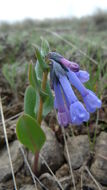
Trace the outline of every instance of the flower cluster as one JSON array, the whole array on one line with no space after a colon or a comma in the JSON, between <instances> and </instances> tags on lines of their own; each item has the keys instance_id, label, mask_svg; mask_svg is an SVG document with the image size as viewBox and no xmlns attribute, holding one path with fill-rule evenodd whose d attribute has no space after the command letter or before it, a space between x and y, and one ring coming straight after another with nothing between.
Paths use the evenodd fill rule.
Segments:
<instances>
[{"instance_id":1,"label":"flower cluster","mask_svg":"<svg viewBox=\"0 0 107 190\"><path fill-rule=\"evenodd\" d=\"M80 125L81 124L88 121L91 113L95 112L97 108L100 108L102 103L100 99L90 90L86 88L83 84L89 80L89 76L88 72L79 69L79 65L75 62L71 62L59 54L55 52L51 52L47 55L51 61L51 70L50 74L51 86L53 89L55 93L55 97L54 104L55 107L58 111L58 121L61 126L66 126L71 123L72 124ZM84 106L78 99L75 94L72 88L73 85L80 93L82 97L85 104L85 108Z\"/></svg>"}]
</instances>

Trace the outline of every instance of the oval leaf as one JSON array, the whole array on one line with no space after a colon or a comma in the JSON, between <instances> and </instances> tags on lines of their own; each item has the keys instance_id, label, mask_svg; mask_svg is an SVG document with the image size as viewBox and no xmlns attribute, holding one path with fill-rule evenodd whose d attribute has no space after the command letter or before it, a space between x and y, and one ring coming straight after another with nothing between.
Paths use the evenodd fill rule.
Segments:
<instances>
[{"instance_id":1,"label":"oval leaf","mask_svg":"<svg viewBox=\"0 0 107 190\"><path fill-rule=\"evenodd\" d=\"M34 108L35 110L36 100L36 92L32 86L28 86L25 92L24 101L24 112L34 118L36 117L35 115Z\"/></svg>"},{"instance_id":2,"label":"oval leaf","mask_svg":"<svg viewBox=\"0 0 107 190\"><path fill-rule=\"evenodd\" d=\"M29 81L31 86L36 90L37 90L37 91L42 98L44 102L47 97L47 95L41 88L41 82L37 77L34 66L33 67L33 63L30 63L29 68Z\"/></svg>"},{"instance_id":3,"label":"oval leaf","mask_svg":"<svg viewBox=\"0 0 107 190\"><path fill-rule=\"evenodd\" d=\"M29 79L30 85L34 88L39 89L41 84L38 82L35 71L33 64L34 63L30 63L29 68Z\"/></svg>"},{"instance_id":4,"label":"oval leaf","mask_svg":"<svg viewBox=\"0 0 107 190\"><path fill-rule=\"evenodd\" d=\"M43 131L40 127L36 120L34 119L30 116L26 114L25 114L21 116L18 120L16 128L17 137L22 144L24 145L35 154L37 150L38 152L42 147L45 142L46 138L46 137Z\"/></svg>"}]
</instances>

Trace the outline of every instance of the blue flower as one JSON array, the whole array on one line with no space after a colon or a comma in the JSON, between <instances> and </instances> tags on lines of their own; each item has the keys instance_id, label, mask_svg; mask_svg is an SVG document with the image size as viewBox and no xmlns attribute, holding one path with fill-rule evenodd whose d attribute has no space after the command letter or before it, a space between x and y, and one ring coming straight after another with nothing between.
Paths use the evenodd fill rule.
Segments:
<instances>
[{"instance_id":1,"label":"blue flower","mask_svg":"<svg viewBox=\"0 0 107 190\"><path fill-rule=\"evenodd\" d=\"M82 83L84 83L88 81L89 79L89 73L86 71L80 70L77 72L75 72L76 75Z\"/></svg>"},{"instance_id":2,"label":"blue flower","mask_svg":"<svg viewBox=\"0 0 107 190\"><path fill-rule=\"evenodd\" d=\"M70 123L78 125L83 124L81 123L86 122L89 120L90 114L88 113L91 113L95 111L96 109L101 107L101 100L91 91L85 88L86 87L82 84L85 82L89 80L89 76L88 72L80 70L80 71L75 72L67 65L62 64L61 60L64 59L59 55L57 58L57 54L54 54L53 58L51 55L51 70L50 75L51 85L55 93L55 100L54 102L55 108L58 112L58 120L59 124L63 126L67 126ZM71 85L73 85L80 93L82 97L85 104L85 106L79 101L74 92Z\"/></svg>"},{"instance_id":3,"label":"blue flower","mask_svg":"<svg viewBox=\"0 0 107 190\"><path fill-rule=\"evenodd\" d=\"M97 97L95 93L94 94L91 90L87 90L88 92L88 94L87 95L83 97L84 102L86 106L87 111L91 113L95 112L97 108L101 108L101 104L102 104L101 100Z\"/></svg>"},{"instance_id":4,"label":"blue flower","mask_svg":"<svg viewBox=\"0 0 107 190\"><path fill-rule=\"evenodd\" d=\"M74 72L73 72L69 70L67 73L68 78L72 85L76 87L82 96L83 99L86 106L87 111L91 113L95 112L97 108L101 108L101 104L102 104L101 100L97 97L95 93L94 93L90 90L85 88L85 87L81 82Z\"/></svg>"},{"instance_id":5,"label":"blue flower","mask_svg":"<svg viewBox=\"0 0 107 190\"><path fill-rule=\"evenodd\" d=\"M58 111L58 120L59 124L63 126L67 126L71 121L70 120L69 112L64 102L63 95L61 91L61 87L59 82L55 83L57 82L54 82L54 89L56 98L55 99L55 107Z\"/></svg>"}]
</instances>

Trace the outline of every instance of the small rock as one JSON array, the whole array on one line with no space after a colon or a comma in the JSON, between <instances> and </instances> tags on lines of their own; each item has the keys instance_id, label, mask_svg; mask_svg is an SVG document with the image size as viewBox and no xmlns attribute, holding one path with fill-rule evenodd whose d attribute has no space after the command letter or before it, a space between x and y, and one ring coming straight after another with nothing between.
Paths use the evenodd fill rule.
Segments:
<instances>
[{"instance_id":1,"label":"small rock","mask_svg":"<svg viewBox=\"0 0 107 190\"><path fill-rule=\"evenodd\" d=\"M12 128L7 128L7 135L9 143L11 140L12 142L14 138L15 140L15 135L16 137L15 133ZM3 127L2 129L0 125L0 150L5 144L5 138L3 130ZM15 128L15 127L14 126L14 128Z\"/></svg>"},{"instance_id":2,"label":"small rock","mask_svg":"<svg viewBox=\"0 0 107 190\"><path fill-rule=\"evenodd\" d=\"M5 188L4 184L1 183L0 186L0 190L5 190Z\"/></svg>"},{"instance_id":3,"label":"small rock","mask_svg":"<svg viewBox=\"0 0 107 190\"><path fill-rule=\"evenodd\" d=\"M107 133L104 132L103 131L97 139L95 149L96 154L95 155L95 159L91 167L91 171L94 176L101 184L106 185L107 185Z\"/></svg>"},{"instance_id":4,"label":"small rock","mask_svg":"<svg viewBox=\"0 0 107 190\"><path fill-rule=\"evenodd\" d=\"M11 177L11 170L9 160L7 151L6 147L0 151L0 183L2 180L6 180ZM14 174L15 173L20 169L23 164L23 158L20 151L19 147L19 143L17 140L11 143L10 144L10 150L13 166L14 170Z\"/></svg>"},{"instance_id":5,"label":"small rock","mask_svg":"<svg viewBox=\"0 0 107 190\"><path fill-rule=\"evenodd\" d=\"M58 179L69 175L69 166L67 164L63 164L65 165L61 166L61 168L58 168L60 169L56 171L56 176Z\"/></svg>"},{"instance_id":6,"label":"small rock","mask_svg":"<svg viewBox=\"0 0 107 190\"><path fill-rule=\"evenodd\" d=\"M44 131L46 135L46 141L43 147L40 152L40 153L44 159L43 161L43 159L40 156L39 159L39 173L43 173L48 172L48 170L46 166L44 161L45 160L47 162L48 166L50 167L53 172L57 170L64 162L63 148L61 144L58 142L54 133L49 127L48 128L44 122L42 124L42 128ZM33 165L34 156L33 156L31 152L30 152L28 156L28 160L30 161L31 165Z\"/></svg>"},{"instance_id":7,"label":"small rock","mask_svg":"<svg viewBox=\"0 0 107 190\"><path fill-rule=\"evenodd\" d=\"M81 167L84 161L85 161L89 154L90 153L89 140L87 135L78 135L80 136L70 137L68 138L67 141L68 148L70 156L72 167L73 169L77 169ZM64 150L64 154L67 161L68 161L67 153L66 152L66 147Z\"/></svg>"},{"instance_id":8,"label":"small rock","mask_svg":"<svg viewBox=\"0 0 107 190\"><path fill-rule=\"evenodd\" d=\"M40 176L40 180L46 188L50 189L51 190L60 190L57 183L54 178L55 177L52 177L49 173L45 173ZM42 190L41 187L40 190Z\"/></svg>"}]
</instances>

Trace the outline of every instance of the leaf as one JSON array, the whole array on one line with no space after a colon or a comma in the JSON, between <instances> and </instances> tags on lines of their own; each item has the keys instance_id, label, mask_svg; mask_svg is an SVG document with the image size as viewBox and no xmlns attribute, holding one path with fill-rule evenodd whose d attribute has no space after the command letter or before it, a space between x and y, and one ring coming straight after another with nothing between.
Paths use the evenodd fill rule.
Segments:
<instances>
[{"instance_id":1,"label":"leaf","mask_svg":"<svg viewBox=\"0 0 107 190\"><path fill-rule=\"evenodd\" d=\"M42 70L43 71L44 71L48 69L49 69L49 67L45 62L38 48L36 46L36 55L39 63Z\"/></svg>"},{"instance_id":2,"label":"leaf","mask_svg":"<svg viewBox=\"0 0 107 190\"><path fill-rule=\"evenodd\" d=\"M39 60L37 60L35 68L35 72L36 72L37 79L42 81L43 72L38 61Z\"/></svg>"},{"instance_id":3,"label":"leaf","mask_svg":"<svg viewBox=\"0 0 107 190\"><path fill-rule=\"evenodd\" d=\"M29 79L30 85L39 90L41 84L38 82L36 75L35 70L33 66L33 63L30 63L29 68Z\"/></svg>"},{"instance_id":4,"label":"leaf","mask_svg":"<svg viewBox=\"0 0 107 190\"><path fill-rule=\"evenodd\" d=\"M37 78L35 70L33 66L33 63L30 63L29 68L29 81L31 86L38 92L41 97L42 97L42 98L44 102L47 97L47 95L41 88L41 81L38 79Z\"/></svg>"},{"instance_id":5,"label":"leaf","mask_svg":"<svg viewBox=\"0 0 107 190\"><path fill-rule=\"evenodd\" d=\"M45 91L48 96L47 97L44 102L43 107L43 117L45 117L52 109L54 104L53 103L54 99L50 88L49 82L47 82L46 89ZM35 109L35 113L37 116L38 110L38 104L36 104ZM40 100L39 96L40 95L36 94L36 101L39 102Z\"/></svg>"},{"instance_id":6,"label":"leaf","mask_svg":"<svg viewBox=\"0 0 107 190\"><path fill-rule=\"evenodd\" d=\"M54 100L51 89L49 83L50 82L47 82L46 91L45 91L48 95L48 96L45 102L44 101L43 110L43 117L44 117L53 109L54 105Z\"/></svg>"},{"instance_id":7,"label":"leaf","mask_svg":"<svg viewBox=\"0 0 107 190\"><path fill-rule=\"evenodd\" d=\"M50 50L48 41L46 40L42 37L41 39L42 39L41 49L41 53L44 57L48 54Z\"/></svg>"},{"instance_id":8,"label":"leaf","mask_svg":"<svg viewBox=\"0 0 107 190\"><path fill-rule=\"evenodd\" d=\"M19 141L35 154L37 150L38 152L42 147L46 140L46 137L43 131L40 127L36 120L34 119L30 116L26 114L25 114L21 116L18 120L16 128L17 137Z\"/></svg>"},{"instance_id":9,"label":"leaf","mask_svg":"<svg viewBox=\"0 0 107 190\"><path fill-rule=\"evenodd\" d=\"M36 92L32 86L28 86L25 92L24 101L24 112L29 115L33 117L33 118L37 117L35 115L34 108L35 110L36 100Z\"/></svg>"}]
</instances>

